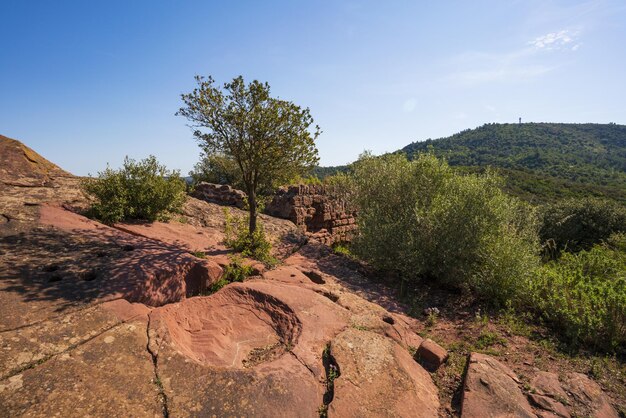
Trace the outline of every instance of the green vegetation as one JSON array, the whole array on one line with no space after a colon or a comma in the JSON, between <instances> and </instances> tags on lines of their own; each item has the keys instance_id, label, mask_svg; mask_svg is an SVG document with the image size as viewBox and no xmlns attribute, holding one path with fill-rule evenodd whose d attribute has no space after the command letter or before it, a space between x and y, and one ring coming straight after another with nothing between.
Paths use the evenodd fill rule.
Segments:
<instances>
[{"instance_id":1,"label":"green vegetation","mask_svg":"<svg viewBox=\"0 0 626 418\"><path fill-rule=\"evenodd\" d=\"M262 224L260 222L252 233L249 232L248 221L245 217L236 217L231 215L229 210L225 208L225 244L230 248L240 253L244 256L253 258L271 266L276 264L277 260L272 256L271 251L272 246L266 235Z\"/></svg>"},{"instance_id":2,"label":"green vegetation","mask_svg":"<svg viewBox=\"0 0 626 418\"><path fill-rule=\"evenodd\" d=\"M225 266L222 278L226 279L230 282L243 282L247 277L251 276L254 270L252 266L244 264L242 258L239 256L232 256L229 264Z\"/></svg>"},{"instance_id":3,"label":"green vegetation","mask_svg":"<svg viewBox=\"0 0 626 418\"><path fill-rule=\"evenodd\" d=\"M430 153L422 153L410 161L400 153L376 157L366 154L353 164L351 174L339 174L329 179L338 193L358 209L359 234L350 247L350 252L380 270L390 272L411 289L419 281L426 280L453 287L470 289L487 304L504 308L501 323L514 334L531 335L531 322L536 321L549 325L571 348L585 347L601 351L619 351L626 348L626 234L625 208L616 202L592 198L566 200L534 208L502 191L503 180L490 169L483 172L459 172ZM502 343L495 334L486 332L479 336L476 345L483 348ZM545 263L541 259L540 238L551 251ZM429 316L427 323L431 329L437 319ZM479 315L477 321L483 321L487 318Z\"/></svg>"},{"instance_id":4,"label":"green vegetation","mask_svg":"<svg viewBox=\"0 0 626 418\"><path fill-rule=\"evenodd\" d=\"M209 294L215 293L228 284L235 282L243 282L248 277L253 274L254 268L245 264L240 256L236 255L231 257L230 263L224 267L224 270L221 278L212 284L209 290Z\"/></svg>"},{"instance_id":5,"label":"green vegetation","mask_svg":"<svg viewBox=\"0 0 626 418\"><path fill-rule=\"evenodd\" d=\"M597 349L614 350L619 346L626 347L626 235L614 235L605 243L596 245L589 250L583 250L577 253L563 253L559 259L545 264L538 272L529 289L530 301L542 318L560 332L572 346L586 345Z\"/></svg>"},{"instance_id":6,"label":"green vegetation","mask_svg":"<svg viewBox=\"0 0 626 418\"><path fill-rule=\"evenodd\" d=\"M95 200L88 211L88 215L109 224L128 219L138 219L151 221L167 219L169 213L179 210L185 198L185 183L177 171L169 172L165 166L159 164L153 155L139 162L126 157L122 168L118 170L108 169L98 173L98 177L90 177L84 180L82 184L83 190Z\"/></svg>"},{"instance_id":7,"label":"green vegetation","mask_svg":"<svg viewBox=\"0 0 626 418\"><path fill-rule=\"evenodd\" d=\"M222 277L211 285L209 292L210 294L214 293L218 291L222 288L230 283L228 280Z\"/></svg>"},{"instance_id":8,"label":"green vegetation","mask_svg":"<svg viewBox=\"0 0 626 418\"><path fill-rule=\"evenodd\" d=\"M271 97L269 84L255 80L246 85L241 76L235 78L229 83L225 83L222 88L215 86L213 78L196 76L198 86L191 93L181 95L184 105L176 114L186 117L195 127L194 135L199 141L210 162L215 162L216 158L236 164L248 199L249 215L248 220L250 240L254 246L256 240L253 236L257 227L258 204L257 199L259 192L277 182L279 183L305 173L318 162L317 150L314 142L321 132L317 125L312 133L308 130L314 122L308 108L302 108L291 102Z\"/></svg>"},{"instance_id":9,"label":"green vegetation","mask_svg":"<svg viewBox=\"0 0 626 418\"><path fill-rule=\"evenodd\" d=\"M430 154L422 154L410 162L402 155L388 155L376 158L366 155L354 164L352 177L353 203L358 209L359 234L352 247L353 252L379 269L397 272L404 281L412 282L425 278L456 287L469 287L495 305L502 304L519 296L538 265L538 241L536 231L537 225L533 210L518 200L508 196L500 190L501 179L493 173L462 175L456 173L443 161Z\"/></svg>"},{"instance_id":10,"label":"green vegetation","mask_svg":"<svg viewBox=\"0 0 626 418\"><path fill-rule=\"evenodd\" d=\"M613 201L590 198L569 199L546 205L541 208L542 216L542 225L540 231L541 238L544 242L549 241L553 249L559 250L578 251L590 248L594 245L606 240L613 234L626 231L626 207Z\"/></svg>"},{"instance_id":11,"label":"green vegetation","mask_svg":"<svg viewBox=\"0 0 626 418\"><path fill-rule=\"evenodd\" d=\"M507 188L515 195L542 200L571 196L597 195L626 200L626 126L613 124L578 124L527 123L523 124L487 124L476 129L463 131L450 137L413 143L400 150L411 157L431 149L438 156L445 157L451 166L478 167L499 167L508 179Z\"/></svg>"},{"instance_id":12,"label":"green vegetation","mask_svg":"<svg viewBox=\"0 0 626 418\"><path fill-rule=\"evenodd\" d=\"M238 189L242 189L245 187L242 179L241 172L235 160L225 155L217 153L211 154L207 154L203 153L199 161L189 173L192 179L192 184L196 184L201 182L205 182L217 184L228 184Z\"/></svg>"}]
</instances>

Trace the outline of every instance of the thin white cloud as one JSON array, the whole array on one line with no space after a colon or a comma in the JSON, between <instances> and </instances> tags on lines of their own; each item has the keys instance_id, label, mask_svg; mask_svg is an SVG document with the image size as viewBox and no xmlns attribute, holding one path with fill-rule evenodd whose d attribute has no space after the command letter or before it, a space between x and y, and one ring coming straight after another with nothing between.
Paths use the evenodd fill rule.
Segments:
<instances>
[{"instance_id":1,"label":"thin white cloud","mask_svg":"<svg viewBox=\"0 0 626 418\"><path fill-rule=\"evenodd\" d=\"M575 41L577 34L578 33L567 30L560 30L562 31L548 33L544 35L540 36L529 42L529 45L533 46L536 50L556 50L560 49L569 48L571 43Z\"/></svg>"},{"instance_id":2,"label":"thin white cloud","mask_svg":"<svg viewBox=\"0 0 626 418\"><path fill-rule=\"evenodd\" d=\"M519 82L539 77L552 71L561 65L561 61L552 59L548 61L543 51L577 51L581 44L578 40L578 31L566 30L561 30L542 35L513 51L500 53L491 53L471 51L455 57L454 64L460 69L449 76L448 80L462 84L471 85L492 82Z\"/></svg>"}]
</instances>

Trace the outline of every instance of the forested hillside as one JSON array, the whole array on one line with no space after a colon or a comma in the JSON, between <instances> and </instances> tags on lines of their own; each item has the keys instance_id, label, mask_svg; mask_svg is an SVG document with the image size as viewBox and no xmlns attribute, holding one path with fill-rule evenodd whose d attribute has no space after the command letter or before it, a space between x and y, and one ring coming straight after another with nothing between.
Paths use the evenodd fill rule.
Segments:
<instances>
[{"instance_id":1,"label":"forested hillside","mask_svg":"<svg viewBox=\"0 0 626 418\"><path fill-rule=\"evenodd\" d=\"M511 192L527 198L535 195L541 200L550 200L560 197L589 194L607 196L619 200L626 199L626 126L614 124L568 124L546 123L526 123L522 124L488 124L478 128L463 131L450 137L411 143L400 151L410 156L432 149L439 156L444 156L451 165L467 167L474 171L488 166L497 167L508 178L507 187Z\"/></svg>"}]
</instances>

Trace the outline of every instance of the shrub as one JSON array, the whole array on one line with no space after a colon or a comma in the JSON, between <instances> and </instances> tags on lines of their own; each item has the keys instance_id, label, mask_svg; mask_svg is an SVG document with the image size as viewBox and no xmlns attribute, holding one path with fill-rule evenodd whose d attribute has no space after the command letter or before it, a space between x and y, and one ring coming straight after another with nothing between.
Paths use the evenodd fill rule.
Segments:
<instances>
[{"instance_id":1,"label":"shrub","mask_svg":"<svg viewBox=\"0 0 626 418\"><path fill-rule=\"evenodd\" d=\"M243 264L242 258L238 256L233 256L229 264L225 266L224 271L222 277L230 282L242 282L253 273L253 267L248 265Z\"/></svg>"},{"instance_id":2,"label":"shrub","mask_svg":"<svg viewBox=\"0 0 626 418\"><path fill-rule=\"evenodd\" d=\"M189 173L192 178L193 185L201 182L205 182L217 184L228 184L238 189L245 188L240 170L235 160L222 154L209 153L205 153L201 156L200 160Z\"/></svg>"},{"instance_id":3,"label":"shrub","mask_svg":"<svg viewBox=\"0 0 626 418\"><path fill-rule=\"evenodd\" d=\"M430 154L422 154L411 162L401 155L389 155L375 158L365 154L355 165L352 180L354 191L353 201L358 209L359 234L354 242L353 251L360 257L369 261L377 268L398 272L404 280L413 281L426 277L452 286L470 286L496 305L511 300L524 289L524 283L530 279L538 264L538 245L535 216L532 209L501 191L502 180L493 173L462 175L456 173L443 161Z\"/></svg>"},{"instance_id":4,"label":"shrub","mask_svg":"<svg viewBox=\"0 0 626 418\"><path fill-rule=\"evenodd\" d=\"M543 206L541 212L542 222L540 232L542 241L553 240L556 250L578 251L588 249L606 239L611 235L618 232L626 232L626 207L614 201L590 198L582 199L569 199Z\"/></svg>"},{"instance_id":5,"label":"shrub","mask_svg":"<svg viewBox=\"0 0 626 418\"><path fill-rule=\"evenodd\" d=\"M95 178L89 177L83 181L82 186L85 192L95 199L87 214L106 223L114 223L126 219L141 219L151 221L159 219L166 219L169 212L177 211L185 200L185 183L177 171L169 172L164 166L159 164L154 156L150 156L139 162L126 157L122 168L118 170L113 170L108 167Z\"/></svg>"},{"instance_id":6,"label":"shrub","mask_svg":"<svg viewBox=\"0 0 626 418\"><path fill-rule=\"evenodd\" d=\"M626 248L626 235L614 235L607 243L599 244L588 250L583 250L577 253L563 253L560 259L545 264L531 283L530 294L532 298L530 302L547 321L574 347L584 343L590 348L611 350L619 346L626 347L626 252L620 249Z\"/></svg>"},{"instance_id":7,"label":"shrub","mask_svg":"<svg viewBox=\"0 0 626 418\"><path fill-rule=\"evenodd\" d=\"M260 261L268 265L272 265L277 262L271 253L272 246L270 242L266 237L262 223L258 222L256 230L252 233L249 232L247 216L237 217L232 216L229 211L225 208L225 244L246 257L250 257Z\"/></svg>"}]
</instances>

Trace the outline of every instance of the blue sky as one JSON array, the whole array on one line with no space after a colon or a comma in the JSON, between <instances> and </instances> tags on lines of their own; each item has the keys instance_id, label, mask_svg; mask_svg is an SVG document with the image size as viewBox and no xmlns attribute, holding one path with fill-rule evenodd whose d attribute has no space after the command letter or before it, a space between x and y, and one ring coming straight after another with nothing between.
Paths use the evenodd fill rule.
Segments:
<instances>
[{"instance_id":1,"label":"blue sky","mask_svg":"<svg viewBox=\"0 0 626 418\"><path fill-rule=\"evenodd\" d=\"M323 166L351 162L365 149L378 153L395 150L413 141L440 137L490 122L532 121L626 123L626 2L622 1L326 1L51 1L1 0L0 11L0 134L19 139L62 167L80 175L101 171L108 163L117 168L126 154L137 159L153 154L169 167L187 173L198 159L199 149L184 118L173 115L181 104L179 95L194 88L194 74L212 75L220 84L238 75L271 83L273 94L309 108L324 132L317 142Z\"/></svg>"}]
</instances>

